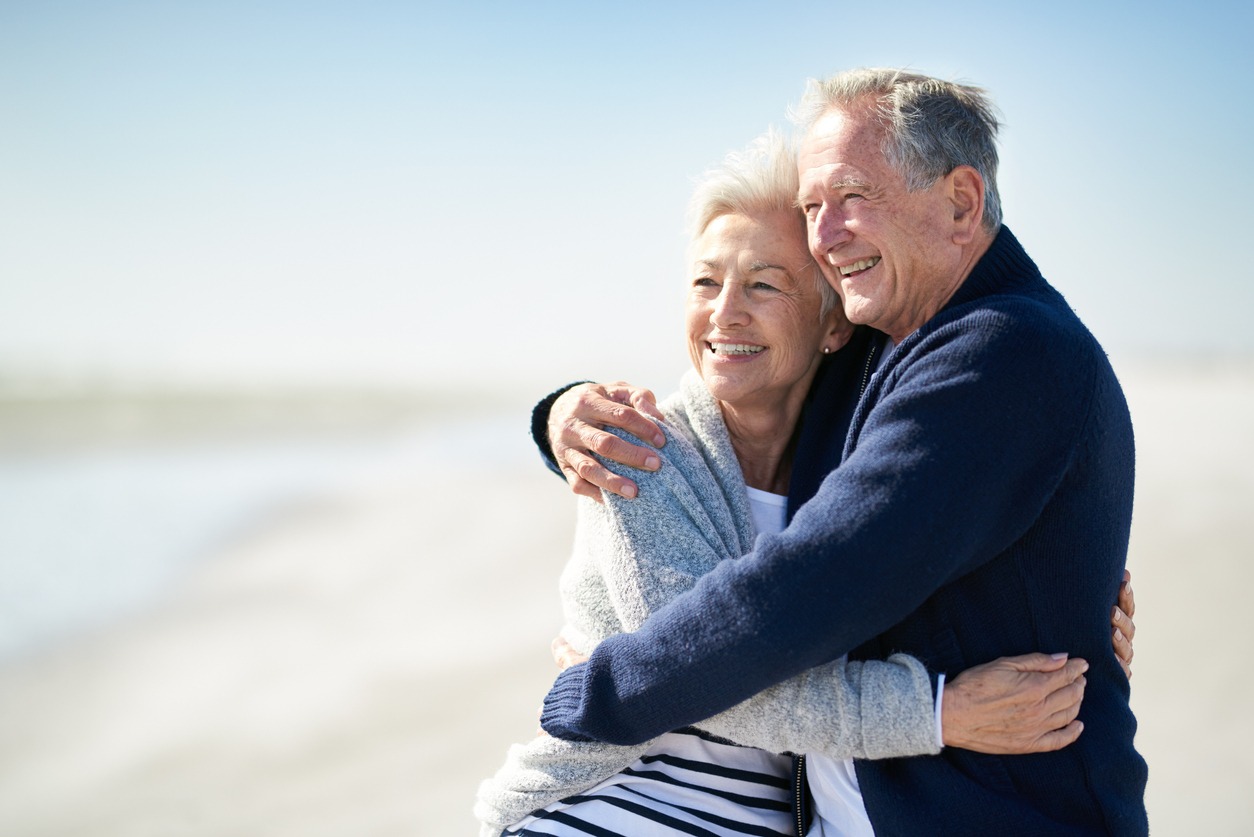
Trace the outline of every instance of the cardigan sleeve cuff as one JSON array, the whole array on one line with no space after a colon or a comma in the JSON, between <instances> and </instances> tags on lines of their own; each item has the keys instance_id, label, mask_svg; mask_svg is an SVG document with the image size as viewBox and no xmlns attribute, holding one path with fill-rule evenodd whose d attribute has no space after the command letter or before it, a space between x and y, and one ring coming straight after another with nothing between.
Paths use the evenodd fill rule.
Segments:
<instances>
[{"instance_id":1,"label":"cardigan sleeve cuff","mask_svg":"<svg viewBox=\"0 0 1254 837\"><path fill-rule=\"evenodd\" d=\"M544 731L555 738L571 741L594 741L594 739L582 734L575 728L582 709L583 674L587 663L581 663L572 666L560 673L553 686L545 698L541 714L540 725Z\"/></svg>"}]
</instances>

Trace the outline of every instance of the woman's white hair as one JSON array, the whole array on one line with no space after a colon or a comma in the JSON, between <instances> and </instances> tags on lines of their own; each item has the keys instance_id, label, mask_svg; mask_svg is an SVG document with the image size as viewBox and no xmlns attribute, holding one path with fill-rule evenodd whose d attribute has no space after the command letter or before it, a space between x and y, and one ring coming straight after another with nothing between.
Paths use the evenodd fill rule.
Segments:
<instances>
[{"instance_id":1,"label":"woman's white hair","mask_svg":"<svg viewBox=\"0 0 1254 837\"><path fill-rule=\"evenodd\" d=\"M705 172L698 180L688 206L688 229L690 241L695 242L715 219L724 215L760 216L775 212L792 212L804 241L805 219L797 208L798 176L795 150L784 135L772 128L749 144L745 149L728 153L721 164ZM820 319L824 319L839 303L839 298L812 259L809 266L821 298Z\"/></svg>"}]
</instances>

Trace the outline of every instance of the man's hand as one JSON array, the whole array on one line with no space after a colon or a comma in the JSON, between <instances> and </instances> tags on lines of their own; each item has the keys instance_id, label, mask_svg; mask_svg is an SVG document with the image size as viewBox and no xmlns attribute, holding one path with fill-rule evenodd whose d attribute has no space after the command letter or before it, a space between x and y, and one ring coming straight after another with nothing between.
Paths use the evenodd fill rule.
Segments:
<instances>
[{"instance_id":1,"label":"man's hand","mask_svg":"<svg viewBox=\"0 0 1254 837\"><path fill-rule=\"evenodd\" d=\"M1127 677L1131 679L1132 675L1133 643L1136 628L1132 618L1135 613L1135 602L1131 586L1131 574L1125 569L1123 581L1120 585L1117 604L1112 608L1111 618L1112 632L1112 643L1118 659Z\"/></svg>"},{"instance_id":2,"label":"man's hand","mask_svg":"<svg viewBox=\"0 0 1254 837\"><path fill-rule=\"evenodd\" d=\"M966 670L944 685L942 704L942 731L945 745L991 754L1018 754L1056 750L1075 742L1084 726L1076 719L1084 693L1088 663L1082 659L1067 659L1065 654L1051 655L1037 653L1000 659Z\"/></svg>"},{"instance_id":3,"label":"man's hand","mask_svg":"<svg viewBox=\"0 0 1254 837\"><path fill-rule=\"evenodd\" d=\"M601 501L601 488L630 500L637 496L638 488L635 483L604 468L593 453L630 467L652 471L660 467L660 459L652 448L633 445L603 430L604 426L613 426L657 447L665 445L665 437L652 419L664 419L656 405L656 398L650 390L617 382L613 384L582 384L569 389L554 402L550 411L547 429L551 452L574 493Z\"/></svg>"}]
</instances>

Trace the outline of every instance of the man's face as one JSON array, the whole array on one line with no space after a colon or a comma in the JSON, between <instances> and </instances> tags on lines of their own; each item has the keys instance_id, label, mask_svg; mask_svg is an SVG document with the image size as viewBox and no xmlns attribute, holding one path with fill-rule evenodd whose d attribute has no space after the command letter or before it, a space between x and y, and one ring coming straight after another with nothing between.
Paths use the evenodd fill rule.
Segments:
<instances>
[{"instance_id":1,"label":"man's face","mask_svg":"<svg viewBox=\"0 0 1254 837\"><path fill-rule=\"evenodd\" d=\"M948 177L943 177L925 189L909 193L903 177L887 161L882 150L883 130L872 117L833 109L817 121L805 137L799 153L800 203L806 214L810 250L841 298L850 321L873 326L899 342L937 313L962 278L961 254L953 241L953 207L948 198Z\"/></svg>"}]
</instances>

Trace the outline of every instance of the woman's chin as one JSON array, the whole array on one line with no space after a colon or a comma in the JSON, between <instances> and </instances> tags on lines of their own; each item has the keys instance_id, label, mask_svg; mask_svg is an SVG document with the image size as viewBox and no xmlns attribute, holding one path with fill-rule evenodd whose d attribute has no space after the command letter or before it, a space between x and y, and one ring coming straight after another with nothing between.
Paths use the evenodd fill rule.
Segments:
<instances>
[{"instance_id":1,"label":"woman's chin","mask_svg":"<svg viewBox=\"0 0 1254 837\"><path fill-rule=\"evenodd\" d=\"M744 380L739 376L704 370L702 377L712 396L719 402L732 405L751 400L755 393L762 388Z\"/></svg>"}]
</instances>

